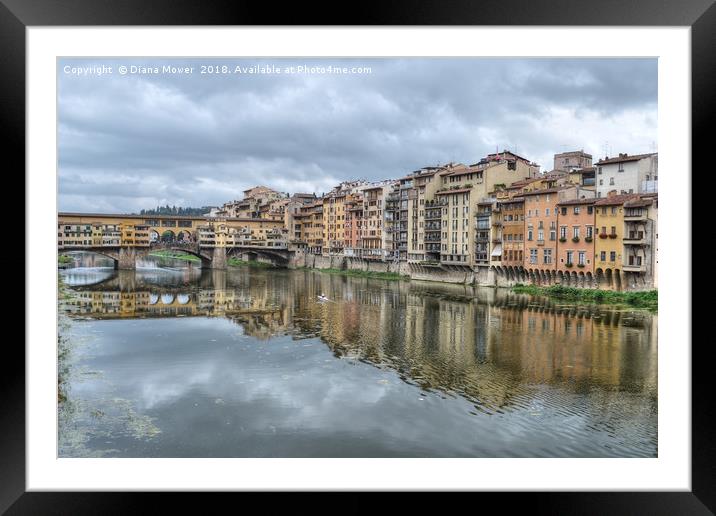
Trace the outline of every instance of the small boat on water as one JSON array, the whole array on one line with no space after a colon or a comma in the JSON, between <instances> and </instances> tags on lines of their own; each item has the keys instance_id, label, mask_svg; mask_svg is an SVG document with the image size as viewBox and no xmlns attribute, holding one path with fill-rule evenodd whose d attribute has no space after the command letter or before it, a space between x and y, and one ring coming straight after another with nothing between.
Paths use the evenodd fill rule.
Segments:
<instances>
[{"instance_id":1,"label":"small boat on water","mask_svg":"<svg viewBox=\"0 0 716 516\"><path fill-rule=\"evenodd\" d=\"M329 300L325 295L321 294L322 295L317 296L319 301L329 301Z\"/></svg>"}]
</instances>

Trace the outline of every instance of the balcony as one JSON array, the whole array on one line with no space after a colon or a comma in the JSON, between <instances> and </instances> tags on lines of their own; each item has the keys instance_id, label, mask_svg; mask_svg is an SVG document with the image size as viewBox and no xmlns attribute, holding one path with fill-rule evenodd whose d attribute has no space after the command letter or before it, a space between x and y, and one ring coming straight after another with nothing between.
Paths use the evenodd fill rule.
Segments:
<instances>
[{"instance_id":1,"label":"balcony","mask_svg":"<svg viewBox=\"0 0 716 516\"><path fill-rule=\"evenodd\" d=\"M647 221L647 214L646 210L641 210L639 211L631 211L633 212L627 211L624 215L624 222L633 221Z\"/></svg>"},{"instance_id":2,"label":"balcony","mask_svg":"<svg viewBox=\"0 0 716 516\"><path fill-rule=\"evenodd\" d=\"M623 271L628 272L646 272L646 267L644 263L640 264L624 264L622 268Z\"/></svg>"},{"instance_id":3,"label":"balcony","mask_svg":"<svg viewBox=\"0 0 716 516\"><path fill-rule=\"evenodd\" d=\"M623 236L623 243L626 245L647 245L646 239L644 234L640 235L635 235Z\"/></svg>"},{"instance_id":4,"label":"balcony","mask_svg":"<svg viewBox=\"0 0 716 516\"><path fill-rule=\"evenodd\" d=\"M537 241L536 239L536 244L539 246L544 246L545 241L542 239L538 239Z\"/></svg>"}]
</instances>

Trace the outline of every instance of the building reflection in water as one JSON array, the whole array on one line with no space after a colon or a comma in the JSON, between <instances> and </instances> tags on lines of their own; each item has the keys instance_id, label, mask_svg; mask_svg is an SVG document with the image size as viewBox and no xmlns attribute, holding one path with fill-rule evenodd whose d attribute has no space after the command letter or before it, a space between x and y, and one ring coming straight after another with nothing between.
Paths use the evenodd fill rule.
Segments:
<instances>
[{"instance_id":1,"label":"building reflection in water","mask_svg":"<svg viewBox=\"0 0 716 516\"><path fill-rule=\"evenodd\" d=\"M629 403L629 397L615 398L620 391L645 394L654 401L648 407L635 398L634 411L657 411L657 317L646 312L570 305L502 290L416 282L394 282L305 271L257 271L249 269L226 271L202 271L188 269L172 275L126 271L103 271L92 285L76 271L64 277L73 289L74 298L62 301L60 308L71 314L101 319L167 317L225 317L242 326L244 333L262 340L287 333L297 339L319 337L337 357L350 357L375 366L396 370L404 381L449 396L461 396L473 403L476 411L491 413L530 406L543 385L558 385L564 389L549 392L583 393L598 389L601 403ZM317 302L317 296L325 292L331 302ZM559 406L560 399L545 401Z\"/></svg>"}]
</instances>

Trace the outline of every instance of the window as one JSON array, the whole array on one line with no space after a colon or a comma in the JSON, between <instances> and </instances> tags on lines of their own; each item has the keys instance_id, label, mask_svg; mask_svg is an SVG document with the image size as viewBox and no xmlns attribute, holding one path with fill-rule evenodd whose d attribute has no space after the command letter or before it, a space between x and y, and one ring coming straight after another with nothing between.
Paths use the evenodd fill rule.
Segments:
<instances>
[{"instance_id":1,"label":"window","mask_svg":"<svg viewBox=\"0 0 716 516\"><path fill-rule=\"evenodd\" d=\"M556 240L556 232L553 228L551 231L550 229L550 241L552 241Z\"/></svg>"},{"instance_id":2,"label":"window","mask_svg":"<svg viewBox=\"0 0 716 516\"><path fill-rule=\"evenodd\" d=\"M613 185L615 184L614 179L612 176L609 181L609 185Z\"/></svg>"},{"instance_id":3,"label":"window","mask_svg":"<svg viewBox=\"0 0 716 516\"><path fill-rule=\"evenodd\" d=\"M612 262L616 261L616 253L615 251L611 251L610 254L610 261Z\"/></svg>"},{"instance_id":4,"label":"window","mask_svg":"<svg viewBox=\"0 0 716 516\"><path fill-rule=\"evenodd\" d=\"M528 236L527 240L530 241L534 240L533 239L533 230L534 229L530 228L528 230Z\"/></svg>"},{"instance_id":5,"label":"window","mask_svg":"<svg viewBox=\"0 0 716 516\"><path fill-rule=\"evenodd\" d=\"M606 261L606 251L601 251L600 256L600 260L602 261Z\"/></svg>"},{"instance_id":6,"label":"window","mask_svg":"<svg viewBox=\"0 0 716 516\"><path fill-rule=\"evenodd\" d=\"M578 264L583 265L585 265L585 258L586 252L584 251L579 251L578 254Z\"/></svg>"},{"instance_id":7,"label":"window","mask_svg":"<svg viewBox=\"0 0 716 516\"><path fill-rule=\"evenodd\" d=\"M567 251L567 255L566 253L567 258L566 259L567 263L572 264L573 262L573 251Z\"/></svg>"},{"instance_id":8,"label":"window","mask_svg":"<svg viewBox=\"0 0 716 516\"><path fill-rule=\"evenodd\" d=\"M543 252L543 263L546 264L551 264L552 262L552 250L550 249L544 249Z\"/></svg>"},{"instance_id":9,"label":"window","mask_svg":"<svg viewBox=\"0 0 716 516\"><path fill-rule=\"evenodd\" d=\"M544 231L541 229L539 229L538 232L538 241L543 241L544 239Z\"/></svg>"},{"instance_id":10,"label":"window","mask_svg":"<svg viewBox=\"0 0 716 516\"><path fill-rule=\"evenodd\" d=\"M591 238L593 237L593 227L591 226L586 226L586 237Z\"/></svg>"},{"instance_id":11,"label":"window","mask_svg":"<svg viewBox=\"0 0 716 516\"><path fill-rule=\"evenodd\" d=\"M592 206L588 206L587 209L587 213L591 215L594 211L594 207Z\"/></svg>"},{"instance_id":12,"label":"window","mask_svg":"<svg viewBox=\"0 0 716 516\"><path fill-rule=\"evenodd\" d=\"M616 235L616 228L617 227L613 226L611 228L611 233L612 235Z\"/></svg>"},{"instance_id":13,"label":"window","mask_svg":"<svg viewBox=\"0 0 716 516\"><path fill-rule=\"evenodd\" d=\"M600 174L601 176L602 172L602 167L600 167L602 166L598 167L598 174ZM601 185L601 181L600 179L600 183Z\"/></svg>"},{"instance_id":14,"label":"window","mask_svg":"<svg viewBox=\"0 0 716 516\"><path fill-rule=\"evenodd\" d=\"M599 185L602 186L603 186L603 179L600 179L599 181Z\"/></svg>"},{"instance_id":15,"label":"window","mask_svg":"<svg viewBox=\"0 0 716 516\"><path fill-rule=\"evenodd\" d=\"M538 250L536 249L530 249L530 264L537 264L537 258Z\"/></svg>"},{"instance_id":16,"label":"window","mask_svg":"<svg viewBox=\"0 0 716 516\"><path fill-rule=\"evenodd\" d=\"M618 172L624 172L624 165L621 161L618 165Z\"/></svg>"},{"instance_id":17,"label":"window","mask_svg":"<svg viewBox=\"0 0 716 516\"><path fill-rule=\"evenodd\" d=\"M565 239L566 239L566 233L567 227L565 226L561 226L560 229L560 238Z\"/></svg>"},{"instance_id":18,"label":"window","mask_svg":"<svg viewBox=\"0 0 716 516\"><path fill-rule=\"evenodd\" d=\"M561 214L564 215L568 214L567 213L567 208L565 207L564 206L561 210Z\"/></svg>"},{"instance_id":19,"label":"window","mask_svg":"<svg viewBox=\"0 0 716 516\"><path fill-rule=\"evenodd\" d=\"M575 206L574 209L574 214L577 215L580 213L580 206Z\"/></svg>"},{"instance_id":20,"label":"window","mask_svg":"<svg viewBox=\"0 0 716 516\"><path fill-rule=\"evenodd\" d=\"M574 226L573 229L573 238L579 238L580 234L580 227L578 226Z\"/></svg>"},{"instance_id":21,"label":"window","mask_svg":"<svg viewBox=\"0 0 716 516\"><path fill-rule=\"evenodd\" d=\"M617 213L617 207L615 206L614 205L611 209L611 215L616 215Z\"/></svg>"}]
</instances>

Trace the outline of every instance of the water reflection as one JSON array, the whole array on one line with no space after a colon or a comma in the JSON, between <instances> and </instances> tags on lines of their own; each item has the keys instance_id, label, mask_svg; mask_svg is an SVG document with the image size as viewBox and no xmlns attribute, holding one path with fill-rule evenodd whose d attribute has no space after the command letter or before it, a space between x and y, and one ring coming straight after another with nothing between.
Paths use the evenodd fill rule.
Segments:
<instances>
[{"instance_id":1,"label":"water reflection","mask_svg":"<svg viewBox=\"0 0 716 516\"><path fill-rule=\"evenodd\" d=\"M258 271L251 269L224 271L109 271L107 277L93 283L80 278L99 274L79 269L65 272L75 297L59 302L63 312L90 319L79 326L98 340L98 351L85 362L105 372L103 387L88 381L74 391L98 400L108 387L135 402L141 414L151 414L162 433L153 439L112 441L115 455L138 456L656 456L657 359L656 316L644 312L569 305L501 290L415 282L391 282L304 271ZM213 439L210 443L195 436L197 426ZM325 293L331 302L318 302L318 294Z\"/></svg>"}]
</instances>

